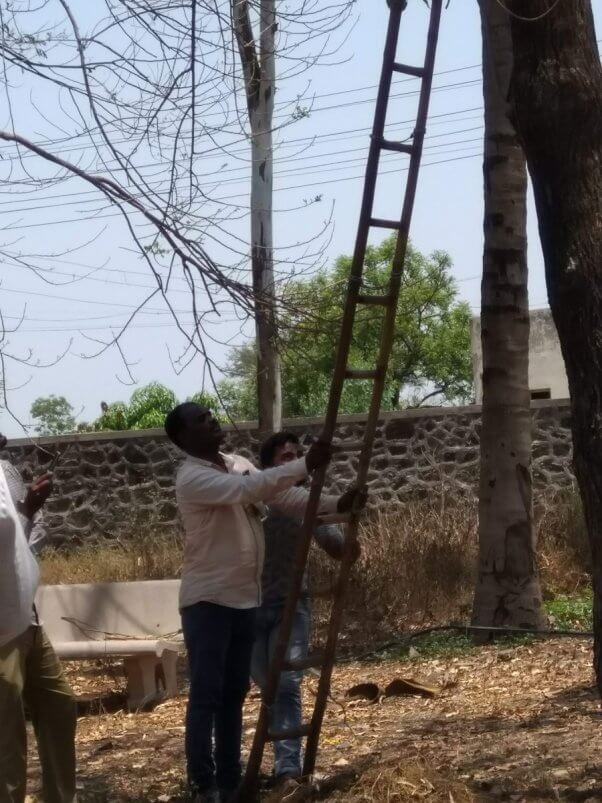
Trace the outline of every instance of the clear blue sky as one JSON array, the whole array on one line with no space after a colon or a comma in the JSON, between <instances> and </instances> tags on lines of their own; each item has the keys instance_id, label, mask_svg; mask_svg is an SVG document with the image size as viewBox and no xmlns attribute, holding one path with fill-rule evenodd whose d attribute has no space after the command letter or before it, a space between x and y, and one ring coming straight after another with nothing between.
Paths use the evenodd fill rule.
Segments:
<instances>
[{"instance_id":1,"label":"clear blue sky","mask_svg":"<svg viewBox=\"0 0 602 803\"><path fill-rule=\"evenodd\" d=\"M26 253L55 254L51 260L39 258L40 274L0 263L2 310L8 325L24 315L20 329L9 337L11 351L48 362L65 351L67 355L50 368L33 368L7 362L7 381L10 406L27 424L31 402L40 395L64 394L84 420L98 416L100 402L127 398L133 389L119 382L126 374L114 348L93 359L86 358L98 347L90 340L111 335L153 284L141 258L133 252L122 225L91 192L73 180L60 187L18 197L6 187L0 201L4 213L4 241ZM291 248L319 230L332 213L333 221L326 247L328 261L352 250L356 230L365 157L387 18L386 0L358 0L358 20L340 54L347 60L333 67L324 67L282 85L275 99L292 99L300 92L313 99L311 116L287 128L280 137L288 142L277 153L275 193L277 258L299 257L303 248ZM411 235L415 246L424 251L443 249L451 254L461 297L478 311L482 245L482 103L480 73L481 49L478 7L474 0L452 0L443 18L427 139ZM139 385L155 379L171 387L183 398L201 388L203 368L197 360L177 376L168 352L177 353L182 344L160 301L152 300L123 339L123 348ZM49 136L49 129L33 108L39 109L56 125L61 121L55 98L45 98L38 88L33 107L24 86L14 96L15 130L34 139ZM203 163L208 173L214 172L219 193L245 203L248 191L247 164L235 156L212 156ZM422 0L412 0L404 16L399 58L408 63L421 63L428 13ZM393 155L384 166L376 206L377 216L398 217L403 188L403 156ZM416 81L397 81L388 119L397 138L410 135L416 106ZM530 302L533 307L546 306L547 300L534 211L531 204L529 224ZM214 333L223 341L241 342L250 330L242 330L230 316ZM0 428L12 436L23 433L4 411L0 413ZM187 292L182 282L174 286L172 301L186 310ZM211 351L217 362L224 363L227 346L214 344ZM286 212L319 194L322 200L302 211ZM238 237L248 235L245 221L232 227ZM76 14L84 13L84 0L72 3ZM597 23L602 26L602 9L596 0ZM44 169L30 162L33 173Z\"/></svg>"}]
</instances>

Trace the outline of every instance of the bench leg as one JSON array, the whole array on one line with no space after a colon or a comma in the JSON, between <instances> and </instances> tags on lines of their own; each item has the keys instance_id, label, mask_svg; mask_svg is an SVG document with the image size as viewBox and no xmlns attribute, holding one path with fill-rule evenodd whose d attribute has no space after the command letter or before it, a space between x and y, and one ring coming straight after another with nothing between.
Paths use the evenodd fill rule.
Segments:
<instances>
[{"instance_id":1,"label":"bench leg","mask_svg":"<svg viewBox=\"0 0 602 803\"><path fill-rule=\"evenodd\" d=\"M156 671L157 659L155 655L137 655L124 658L124 665L127 682L128 706L130 710L139 708L157 697Z\"/></svg>"},{"instance_id":2,"label":"bench leg","mask_svg":"<svg viewBox=\"0 0 602 803\"><path fill-rule=\"evenodd\" d=\"M161 661L163 672L164 688L166 697L171 697L176 696L178 692L177 683L177 664L178 654L170 650L166 650L161 657Z\"/></svg>"}]
</instances>

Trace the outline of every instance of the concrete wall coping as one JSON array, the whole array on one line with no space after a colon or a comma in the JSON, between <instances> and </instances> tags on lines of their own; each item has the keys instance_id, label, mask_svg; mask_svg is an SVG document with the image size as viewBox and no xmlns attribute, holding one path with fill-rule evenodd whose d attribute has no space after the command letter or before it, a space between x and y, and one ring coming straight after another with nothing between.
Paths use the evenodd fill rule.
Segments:
<instances>
[{"instance_id":1,"label":"concrete wall coping","mask_svg":"<svg viewBox=\"0 0 602 803\"><path fill-rule=\"evenodd\" d=\"M148 439L156 438L163 439L166 435L162 428L142 430L106 431L65 434L60 436L9 439L8 448L26 447L32 445L47 446L76 443L118 441L143 438ZM380 417L381 421L422 419L446 416L461 416L465 415L478 416L481 412L481 405L468 405L455 407L429 407L383 412ZM283 420L283 429L319 426L323 423L323 417L302 417ZM569 407L570 399L532 400L531 409L560 408ZM256 420L223 425L224 432L243 431L254 431L258 428ZM367 420L367 413L343 415L338 418L339 425L362 423Z\"/></svg>"}]
</instances>

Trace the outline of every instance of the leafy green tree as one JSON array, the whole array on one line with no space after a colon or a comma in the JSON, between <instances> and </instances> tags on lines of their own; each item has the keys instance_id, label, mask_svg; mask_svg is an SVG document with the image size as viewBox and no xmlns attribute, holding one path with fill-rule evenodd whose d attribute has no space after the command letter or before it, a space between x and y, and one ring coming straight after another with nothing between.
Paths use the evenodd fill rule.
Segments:
<instances>
[{"instance_id":1,"label":"leafy green tree","mask_svg":"<svg viewBox=\"0 0 602 803\"><path fill-rule=\"evenodd\" d=\"M153 382L134 391L128 402L119 401L108 404L101 402L102 416L91 422L80 422L76 424L72 407L65 398L52 396L39 398L32 405L31 416L38 421L35 431L43 435L53 435L69 432L117 431L150 429L162 427L167 413L179 403L173 391L159 383ZM217 397L203 390L192 395L189 400L207 406L221 419L226 417Z\"/></svg>"},{"instance_id":2,"label":"leafy green tree","mask_svg":"<svg viewBox=\"0 0 602 803\"><path fill-rule=\"evenodd\" d=\"M100 431L104 430L115 431L125 430L129 429L128 424L128 407L126 403L122 402L114 402L103 408L103 412L101 416L90 424L91 431Z\"/></svg>"},{"instance_id":3,"label":"leafy green tree","mask_svg":"<svg viewBox=\"0 0 602 803\"><path fill-rule=\"evenodd\" d=\"M93 424L94 431L105 430L117 431L133 429L145 429L161 427L167 414L177 403L176 395L169 389L157 382L153 382L134 391L128 403L116 402L103 406L103 413Z\"/></svg>"},{"instance_id":4,"label":"leafy green tree","mask_svg":"<svg viewBox=\"0 0 602 803\"><path fill-rule=\"evenodd\" d=\"M76 428L76 424L71 404L62 396L51 395L46 397L39 397L31 404L30 413L35 422L35 430L39 435L50 436L74 432Z\"/></svg>"},{"instance_id":5,"label":"leafy green tree","mask_svg":"<svg viewBox=\"0 0 602 803\"><path fill-rule=\"evenodd\" d=\"M107 405L103 404L103 414L89 426L93 431L106 430L114 431L152 429L162 427L167 413L177 405L178 401L173 391L157 382L153 382L134 391L129 402L115 402ZM210 394L202 391L193 395L190 400L203 404L219 414L220 407L218 400Z\"/></svg>"},{"instance_id":6,"label":"leafy green tree","mask_svg":"<svg viewBox=\"0 0 602 803\"><path fill-rule=\"evenodd\" d=\"M427 257L409 246L396 318L396 330L383 405L389 409L419 405L427 401L457 403L466 402L472 396L472 371L470 337L470 311L467 304L457 302L457 288L451 273L451 259L444 251L436 251ZM285 416L321 415L325 411L333 370L347 280L352 258L344 256L337 260L331 272L322 271L308 280L291 283L287 289L280 321L281 338L283 402ZM240 420L256 417L254 346L248 345L233 351L227 371L228 378L219 385L220 392L233 418ZM355 368L372 368L375 364L384 309L365 307L358 309L349 363ZM366 255L364 293L385 293L396 241L393 235L377 246L369 246ZM372 383L367 381L346 382L340 410L347 413L365 412L368 408Z\"/></svg>"},{"instance_id":7,"label":"leafy green tree","mask_svg":"<svg viewBox=\"0 0 602 803\"><path fill-rule=\"evenodd\" d=\"M177 399L173 391L158 383L154 382L134 391L130 399L127 412L128 425L130 429L145 429L163 426L165 416L177 405Z\"/></svg>"}]
</instances>

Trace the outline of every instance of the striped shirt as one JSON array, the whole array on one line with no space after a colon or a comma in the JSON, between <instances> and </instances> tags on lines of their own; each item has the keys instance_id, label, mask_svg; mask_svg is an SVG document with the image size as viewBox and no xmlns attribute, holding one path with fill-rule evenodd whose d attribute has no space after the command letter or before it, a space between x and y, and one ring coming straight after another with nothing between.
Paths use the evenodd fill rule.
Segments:
<instances>
[{"instance_id":1,"label":"striped shirt","mask_svg":"<svg viewBox=\"0 0 602 803\"><path fill-rule=\"evenodd\" d=\"M18 513L25 535L29 542L30 549L34 554L38 554L47 539L47 531L43 521L42 515L39 511L30 519L20 512ZM14 505L18 509L19 503L25 499L27 492L26 486L18 470L10 461L4 460L0 460L0 464L3 470L10 495Z\"/></svg>"},{"instance_id":2,"label":"striped shirt","mask_svg":"<svg viewBox=\"0 0 602 803\"><path fill-rule=\"evenodd\" d=\"M303 532L301 517L294 517L271 509L264 523L265 543L265 557L262 578L262 606L284 605L290 588L298 544ZM344 536L340 527L330 524L324 524L317 527L314 536L315 540L319 546L327 551L331 548L343 548ZM303 579L302 594L306 598L308 594L308 577L306 572Z\"/></svg>"}]
</instances>

